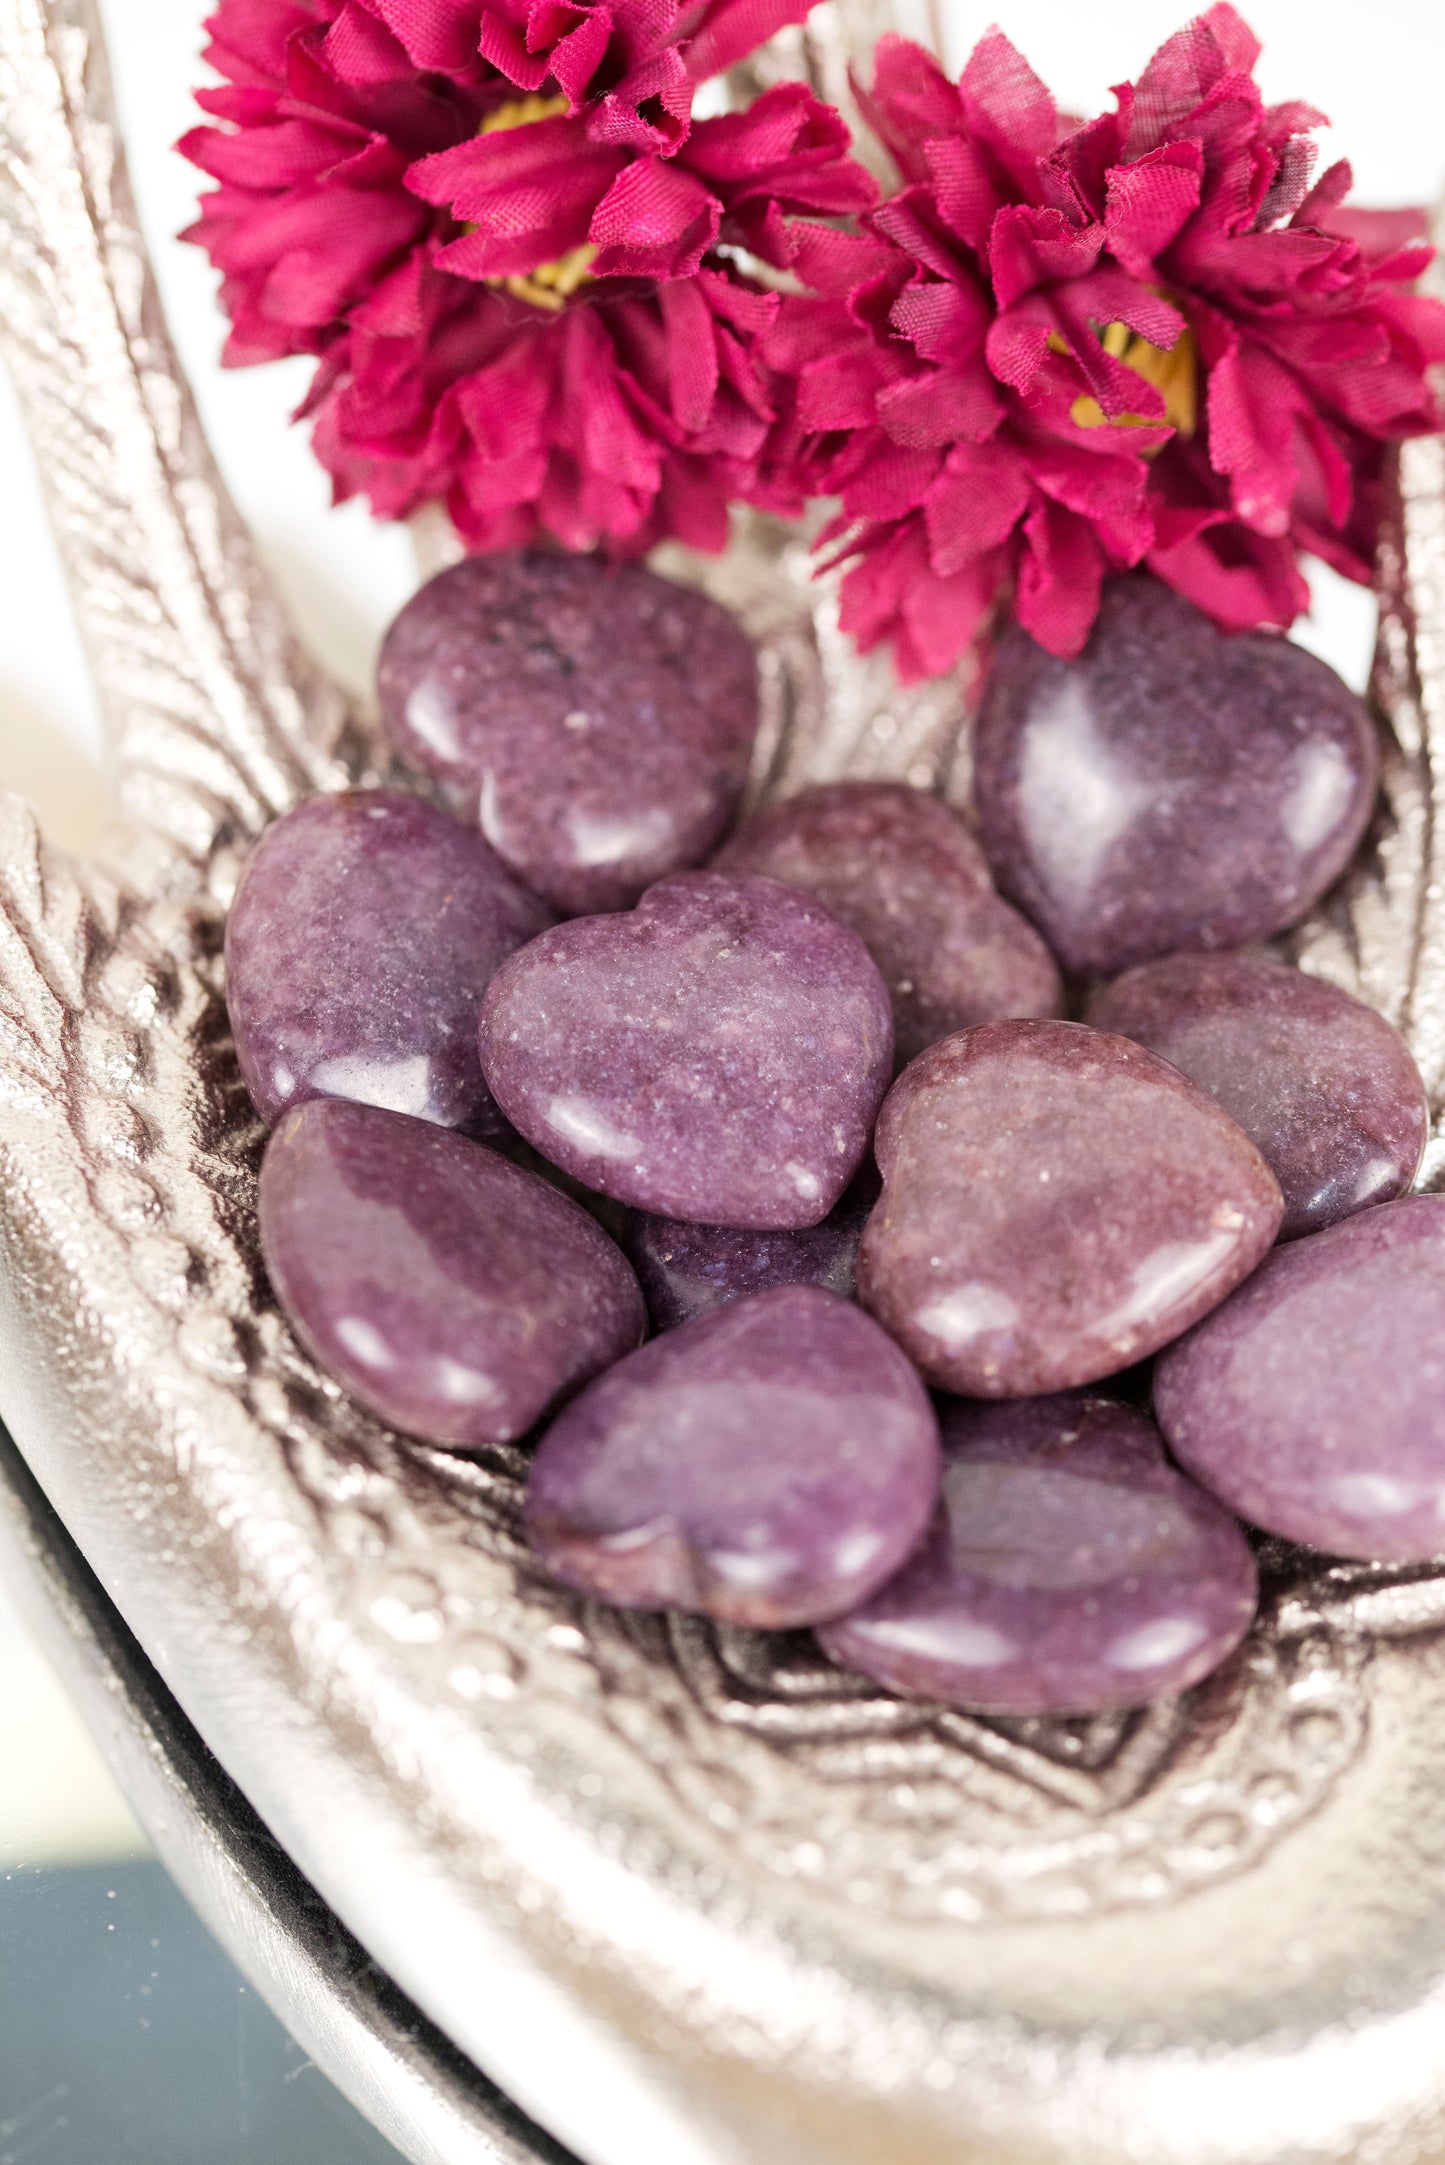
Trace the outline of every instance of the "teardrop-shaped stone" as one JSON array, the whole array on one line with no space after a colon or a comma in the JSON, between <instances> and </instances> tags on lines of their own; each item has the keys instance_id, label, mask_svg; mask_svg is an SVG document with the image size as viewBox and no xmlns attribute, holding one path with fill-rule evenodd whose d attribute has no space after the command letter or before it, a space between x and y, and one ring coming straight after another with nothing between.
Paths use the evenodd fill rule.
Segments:
<instances>
[{"instance_id":1,"label":"teardrop-shaped stone","mask_svg":"<svg viewBox=\"0 0 1445 2165\"><path fill-rule=\"evenodd\" d=\"M481 1145L428 1123L340 1100L316 1100L289 1112L271 1135L262 1168L258 1214L264 1259L281 1306L316 1361L370 1410L411 1435L465 1450L525 1435L559 1397L638 1345L647 1325L640 1290L624 1256L587 1213L544 1182Z\"/></svg>"},{"instance_id":2,"label":"teardrop-shaped stone","mask_svg":"<svg viewBox=\"0 0 1445 2165\"><path fill-rule=\"evenodd\" d=\"M481 1074L475 1028L484 990L502 959L554 921L551 910L519 885L476 832L420 798L396 791L374 789L309 798L268 828L246 866L228 917L226 937L227 1001L240 1069L257 1109L269 1123L290 1105L324 1095L377 1105L437 1123L496 1131L500 1124Z\"/></svg>"},{"instance_id":3,"label":"teardrop-shaped stone","mask_svg":"<svg viewBox=\"0 0 1445 2165\"><path fill-rule=\"evenodd\" d=\"M1277 1250L1245 1286L1160 1361L1155 1378L1156 1415L1175 1454L1196 1479L1241 1516L1270 1532L1347 1557L1417 1562L1445 1555L1445 1197L1430 1195L1387 1203Z\"/></svg>"},{"instance_id":4,"label":"teardrop-shaped stone","mask_svg":"<svg viewBox=\"0 0 1445 2165\"><path fill-rule=\"evenodd\" d=\"M1058 967L1032 926L995 893L982 851L959 819L938 799L899 783L845 782L804 791L751 815L714 860L715 869L769 875L808 892L861 937L882 972L893 1006L897 1058L904 1063L942 1036L975 1024L1013 1016L1056 1016L1062 1004Z\"/></svg>"},{"instance_id":5,"label":"teardrop-shaped stone","mask_svg":"<svg viewBox=\"0 0 1445 2165\"><path fill-rule=\"evenodd\" d=\"M1069 1389L1118 1371L1165 1344L1223 1299L1255 1266L1275 1238L1283 1209L1278 1186L1253 1143L1205 1092L1165 1062L1125 1039L1061 1021L1015 1021L987 1025L939 1042L905 1070L883 1106L874 1144L884 1189L863 1236L858 1265L859 1296L938 1387L977 1397L1013 1397Z\"/></svg>"},{"instance_id":6,"label":"teardrop-shaped stone","mask_svg":"<svg viewBox=\"0 0 1445 2165\"><path fill-rule=\"evenodd\" d=\"M1185 955L1138 967L1102 991L1088 1008L1089 1023L1146 1045L1206 1088L1255 1142L1280 1183L1286 1205L1281 1238L1316 1232L1359 1209L1394 1198L1407 1190L1422 1160L1430 1115L1423 1082L1403 1038L1383 1016L1329 983L1258 955Z\"/></svg>"},{"instance_id":7,"label":"teardrop-shaped stone","mask_svg":"<svg viewBox=\"0 0 1445 2165\"><path fill-rule=\"evenodd\" d=\"M755 1231L691 1223L629 1210L620 1241L638 1276L655 1329L667 1330L709 1310L745 1296L779 1286L810 1283L850 1300L855 1295L857 1250L868 1214L877 1198L877 1183L866 1166L841 1202L818 1226L790 1231Z\"/></svg>"},{"instance_id":8,"label":"teardrop-shaped stone","mask_svg":"<svg viewBox=\"0 0 1445 2165\"><path fill-rule=\"evenodd\" d=\"M938 1425L926 1390L887 1334L851 1304L814 1287L786 1287L751 1296L688 1322L621 1362L565 1409L542 1439L527 1484L526 1523L533 1546L548 1569L571 1587L628 1607L696 1609L725 1621L765 1628L801 1625L841 1614L894 1574L927 1528L938 1497Z\"/></svg>"},{"instance_id":9,"label":"teardrop-shaped stone","mask_svg":"<svg viewBox=\"0 0 1445 2165\"><path fill-rule=\"evenodd\" d=\"M482 1069L506 1117L545 1157L592 1188L643 1210L711 1225L780 1230L818 1224L830 1212L859 1167L892 1066L892 1025L886 987L860 939L811 899L774 881L709 873L679 874L655 885L632 913L572 921L542 935L497 972L482 1008Z\"/></svg>"},{"instance_id":10,"label":"teardrop-shaped stone","mask_svg":"<svg viewBox=\"0 0 1445 2165\"><path fill-rule=\"evenodd\" d=\"M383 721L405 759L448 783L476 813L488 842L525 883L567 913L627 908L656 878L704 860L737 811L758 725L757 665L753 648L736 622L713 601L638 567L560 553L502 553L471 558L432 578L400 613L384 641L377 680Z\"/></svg>"},{"instance_id":11,"label":"teardrop-shaped stone","mask_svg":"<svg viewBox=\"0 0 1445 2165\"><path fill-rule=\"evenodd\" d=\"M1192 604L1145 574L1109 581L1088 647L1073 661L1055 657L1015 626L1001 642L986 687L975 739L975 797L981 839L1002 888L1025 910L1068 969L1106 975L1176 950L1233 948L1272 934L1301 918L1348 864L1371 815L1378 773L1377 739L1363 703L1317 657L1272 633L1224 634Z\"/></svg>"},{"instance_id":12,"label":"teardrop-shaped stone","mask_svg":"<svg viewBox=\"0 0 1445 2165\"><path fill-rule=\"evenodd\" d=\"M823 1628L818 1636L834 1660L892 1687L988 1714L1079 1715L1139 1705L1190 1686L1219 1666L1247 1633L1257 1601L1257 1573L1250 1547L1232 1516L1168 1465L1157 1430L1144 1412L1100 1397L1071 1393L988 1405L953 1400L942 1413L944 1463L941 1507L928 1537L899 1575L852 1614Z\"/></svg>"}]
</instances>

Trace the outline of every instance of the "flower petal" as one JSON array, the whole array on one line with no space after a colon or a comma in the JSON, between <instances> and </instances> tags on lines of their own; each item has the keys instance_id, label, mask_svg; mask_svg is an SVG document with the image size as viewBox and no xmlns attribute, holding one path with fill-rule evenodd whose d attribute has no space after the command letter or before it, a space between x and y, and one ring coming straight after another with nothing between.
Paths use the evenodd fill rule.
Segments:
<instances>
[{"instance_id":1,"label":"flower petal","mask_svg":"<svg viewBox=\"0 0 1445 2165\"><path fill-rule=\"evenodd\" d=\"M1032 497L1026 462L1014 446L992 443L955 446L948 456L943 471L931 489L923 509L931 563L937 573L946 576L1006 539L1027 508Z\"/></svg>"},{"instance_id":2,"label":"flower petal","mask_svg":"<svg viewBox=\"0 0 1445 2165\"><path fill-rule=\"evenodd\" d=\"M719 232L721 207L699 180L670 162L652 156L626 165L596 209L586 236L600 250L594 266L595 274L679 279L692 276Z\"/></svg>"},{"instance_id":3,"label":"flower petal","mask_svg":"<svg viewBox=\"0 0 1445 2165\"><path fill-rule=\"evenodd\" d=\"M1052 96L1008 38L995 27L986 32L969 57L960 80L960 94L967 130L991 155L1026 202L1037 201L1040 193L1039 162L1055 148L1059 130L1058 114Z\"/></svg>"},{"instance_id":4,"label":"flower petal","mask_svg":"<svg viewBox=\"0 0 1445 2165\"><path fill-rule=\"evenodd\" d=\"M1107 562L1089 521L1050 501L1040 500L1023 523L1024 547L1016 574L1015 609L1019 622L1039 644L1055 654L1069 659L1082 651L1097 612Z\"/></svg>"},{"instance_id":5,"label":"flower petal","mask_svg":"<svg viewBox=\"0 0 1445 2165\"><path fill-rule=\"evenodd\" d=\"M689 79L697 83L722 73L788 25L804 21L814 0L716 0L684 48L684 59Z\"/></svg>"},{"instance_id":6,"label":"flower petal","mask_svg":"<svg viewBox=\"0 0 1445 2165\"><path fill-rule=\"evenodd\" d=\"M888 435L901 446L938 447L960 440L981 443L995 432L1006 414L1004 401L986 370L981 365L969 371L933 371L885 388L877 397L877 414Z\"/></svg>"},{"instance_id":7,"label":"flower petal","mask_svg":"<svg viewBox=\"0 0 1445 2165\"><path fill-rule=\"evenodd\" d=\"M1197 142L1165 144L1126 165L1116 166L1107 175L1104 223L1108 249L1132 276L1144 278L1153 275L1155 260L1169 247L1200 203L1204 156Z\"/></svg>"},{"instance_id":8,"label":"flower petal","mask_svg":"<svg viewBox=\"0 0 1445 2165\"><path fill-rule=\"evenodd\" d=\"M663 286L659 295L667 342L671 409L681 428L691 432L702 430L712 414L718 388L719 356L713 316L697 280L677 280Z\"/></svg>"}]
</instances>

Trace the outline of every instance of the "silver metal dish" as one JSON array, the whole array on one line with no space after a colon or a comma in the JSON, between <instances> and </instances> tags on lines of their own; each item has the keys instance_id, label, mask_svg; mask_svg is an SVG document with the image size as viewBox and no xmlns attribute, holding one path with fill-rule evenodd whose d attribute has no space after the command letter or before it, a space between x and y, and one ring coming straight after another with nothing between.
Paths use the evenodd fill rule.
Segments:
<instances>
[{"instance_id":1,"label":"silver metal dish","mask_svg":"<svg viewBox=\"0 0 1445 2165\"><path fill-rule=\"evenodd\" d=\"M348 1403L304 1358L268 1298L251 1231L258 1134L232 1063L219 984L219 927L240 859L267 819L303 794L373 771L368 724L300 658L220 487L160 320L121 166L91 0L0 0L0 338L21 392L115 747L122 825L103 866L49 852L19 801L0 800L0 1407L38 1481L168 1692L307 1881L435 2028L589 2165L1239 2165L1445 2157L1445 1576L1269 1551L1261 1622L1231 1667L1181 1702L1087 1722L989 1722L891 1699L822 1665L803 1642L602 1610L542 1582L516 1537L517 1454L464 1462L401 1442ZM1437 1096L1445 1078L1445 834L1436 817L1445 734L1445 443L1407 447L1382 551L1379 704L1389 743L1386 812L1366 858L1300 953L1402 1022ZM759 786L881 772L957 792L967 780L959 687L900 694L882 663L859 665L837 634L831 590L808 585L799 538L754 522L719 567L684 566L738 606L762 642L769 709Z\"/></svg>"},{"instance_id":2,"label":"silver metal dish","mask_svg":"<svg viewBox=\"0 0 1445 2165\"><path fill-rule=\"evenodd\" d=\"M309 2055L414 2165L577 2165L574 2159L515 2109L384 1976L299 1873L181 1713L64 1529L9 1436L0 1429L0 1578L13 1594L140 1814L169 1872L228 1952Z\"/></svg>"}]
</instances>

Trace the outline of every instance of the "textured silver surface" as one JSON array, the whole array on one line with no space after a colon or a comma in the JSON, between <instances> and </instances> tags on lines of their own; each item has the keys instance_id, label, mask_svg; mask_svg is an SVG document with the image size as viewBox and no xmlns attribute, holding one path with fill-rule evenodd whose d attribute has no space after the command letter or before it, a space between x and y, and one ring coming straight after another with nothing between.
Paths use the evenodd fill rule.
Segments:
<instances>
[{"instance_id":1,"label":"textured silver surface","mask_svg":"<svg viewBox=\"0 0 1445 2165\"><path fill-rule=\"evenodd\" d=\"M380 1964L462 2049L592 2165L1226 2165L1445 2157L1445 1579L1272 1553L1261 1624L1232 1667L1190 1698L1123 1721L1002 1724L900 1703L822 1668L801 1643L591 1609L536 1579L516 1538L517 1459L500 1451L472 1466L402 1444L339 1397L293 1343L260 1281L250 1225L258 1137L233 1070L217 976L218 923L239 856L272 810L367 766L366 730L300 662L216 481L158 319L116 150L93 17L83 0L0 0L0 335L28 413L117 753L126 826L104 871L51 855L14 799L0 808L0 1407L58 1510L170 1690L298 1865ZM1445 715L1445 446L1409 446L1383 550L1380 695L1392 734L1387 813L1369 857L1301 953L1404 1021L1437 1095L1445 1081L1445 916L1436 817ZM759 786L847 772L894 772L956 792L964 781L957 688L899 694L881 664L859 667L838 638L830 590L807 585L798 538L750 525L722 567L683 566L740 606L762 639L771 715Z\"/></svg>"},{"instance_id":2,"label":"textured silver surface","mask_svg":"<svg viewBox=\"0 0 1445 2165\"><path fill-rule=\"evenodd\" d=\"M577 2165L514 2109L396 1990L305 1882L178 1710L71 1542L9 1437L0 1429L0 1573L102 1747L173 1877L234 1960L316 2063L415 2165Z\"/></svg>"}]
</instances>

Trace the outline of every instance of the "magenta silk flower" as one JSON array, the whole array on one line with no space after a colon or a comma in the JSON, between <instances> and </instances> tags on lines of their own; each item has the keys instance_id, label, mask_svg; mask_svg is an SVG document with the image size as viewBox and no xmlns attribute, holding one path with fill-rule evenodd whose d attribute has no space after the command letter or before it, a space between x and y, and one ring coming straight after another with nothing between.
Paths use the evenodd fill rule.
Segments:
<instances>
[{"instance_id":1,"label":"magenta silk flower","mask_svg":"<svg viewBox=\"0 0 1445 2165\"><path fill-rule=\"evenodd\" d=\"M1445 308L1410 289L1432 253L1396 219L1340 212L1350 169L1337 163L1311 188L1313 109L1265 105L1251 76L1260 46L1231 6L1220 4L1166 42L1137 83L1116 88L1117 110L1082 126L1061 121L1050 95L999 31L983 38L955 86L922 49L885 38L864 108L905 179L856 240L810 241L802 253L816 294L788 300L764 347L792 385L767 461L780 506L800 485L843 499L831 538L845 560L844 622L864 648L891 638L905 677L938 674L962 655L1000 594L1042 645L1068 656L1085 644L1105 573L1143 562L1226 627L1287 626L1309 601L1297 554L1312 550L1354 579L1369 580L1383 445L1441 426L1426 370L1445 356Z\"/></svg>"},{"instance_id":2,"label":"magenta silk flower","mask_svg":"<svg viewBox=\"0 0 1445 2165\"><path fill-rule=\"evenodd\" d=\"M636 552L669 534L706 549L723 545L730 500L796 513L815 495L841 503L826 540L844 574L844 623L864 648L891 640L905 679L943 672L965 653L1002 599L1053 652L1075 654L1086 640L1106 573L1143 562L1227 627L1286 626L1306 604L1302 550L1368 579L1385 445L1442 425L1427 371L1445 356L1445 308L1412 290L1430 254L1411 220L1344 210L1349 168L1336 164L1311 186L1313 109L1265 105L1252 75L1259 45L1231 6L1218 4L1168 41L1106 116L1069 123L1006 37L990 31L955 84L916 45L885 37L862 109L898 167L902 186L880 205L837 113L791 82L720 118L692 118L694 87L809 10L809 0L476 0L220 0L208 56L226 80L200 97L215 121L182 146L215 181L192 233L222 271L233 364L304 352L320 363L304 410L339 496L360 492L386 517L441 499L469 547L500 548L547 534L570 547Z\"/></svg>"},{"instance_id":3,"label":"magenta silk flower","mask_svg":"<svg viewBox=\"0 0 1445 2165\"><path fill-rule=\"evenodd\" d=\"M793 215L858 213L875 197L838 116L799 85L779 85L742 113L694 122L694 87L806 10L810 0L710 0L686 11L664 0L220 0L207 56L225 80L199 97L219 125L193 130L181 147L216 182L191 233L222 272L231 365L304 352L320 362L304 411L340 498L362 491L385 517L440 498L469 546L495 549L547 533L572 548L642 549L665 535L720 548L729 500L745 493L777 417L757 346L778 301L738 265L736 250L783 265Z\"/></svg>"}]
</instances>

